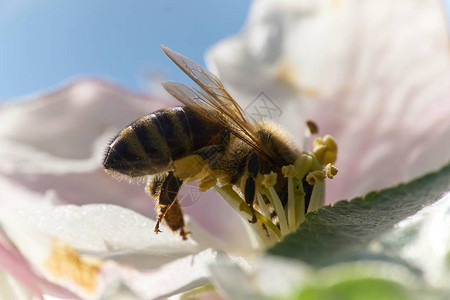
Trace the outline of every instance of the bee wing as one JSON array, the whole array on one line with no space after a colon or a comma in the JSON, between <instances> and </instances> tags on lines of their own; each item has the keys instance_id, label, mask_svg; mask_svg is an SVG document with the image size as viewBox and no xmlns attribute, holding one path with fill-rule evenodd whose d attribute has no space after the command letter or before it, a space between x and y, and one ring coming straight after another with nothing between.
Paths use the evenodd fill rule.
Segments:
<instances>
[{"instance_id":1,"label":"bee wing","mask_svg":"<svg viewBox=\"0 0 450 300\"><path fill-rule=\"evenodd\" d=\"M240 119L237 118L233 107L230 108L225 106L219 105L211 96L196 89L177 82L167 82L162 83L163 87L174 97L197 113L203 116L212 122L219 124L228 129L236 136L249 145L261 154L269 158L273 157L271 153L269 153L267 149L262 148L251 123L242 123Z\"/></svg>"},{"instance_id":2,"label":"bee wing","mask_svg":"<svg viewBox=\"0 0 450 300\"><path fill-rule=\"evenodd\" d=\"M251 124L245 116L245 114L241 107L240 107L228 93L221 82L217 77L217 76L205 69L192 60L177 53L166 47L162 46L160 47L166 55L197 84L208 94L208 101L215 107L222 107L222 111L226 112L236 120L243 124Z\"/></svg>"}]
</instances>

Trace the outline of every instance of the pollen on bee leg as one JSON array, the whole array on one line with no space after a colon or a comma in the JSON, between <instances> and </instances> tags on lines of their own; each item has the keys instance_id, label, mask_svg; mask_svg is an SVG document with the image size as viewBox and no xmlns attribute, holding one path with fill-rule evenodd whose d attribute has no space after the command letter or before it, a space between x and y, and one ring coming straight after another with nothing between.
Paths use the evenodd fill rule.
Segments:
<instances>
[{"instance_id":1,"label":"pollen on bee leg","mask_svg":"<svg viewBox=\"0 0 450 300\"><path fill-rule=\"evenodd\" d=\"M328 164L328 163L332 163L331 164L335 162L337 158L337 144L335 140L332 136L326 134L323 138L321 137L316 138L313 143L313 152L316 157L320 163L324 166Z\"/></svg>"},{"instance_id":2,"label":"pollen on bee leg","mask_svg":"<svg viewBox=\"0 0 450 300\"><path fill-rule=\"evenodd\" d=\"M217 178L211 175L207 175L199 181L198 186L200 192L204 192L206 191L215 185L216 185L217 181Z\"/></svg>"},{"instance_id":3,"label":"pollen on bee leg","mask_svg":"<svg viewBox=\"0 0 450 300\"><path fill-rule=\"evenodd\" d=\"M191 178L200 173L203 169L203 160L200 155L194 154L196 155L191 155L174 161L174 175L178 178L185 180Z\"/></svg>"}]
</instances>

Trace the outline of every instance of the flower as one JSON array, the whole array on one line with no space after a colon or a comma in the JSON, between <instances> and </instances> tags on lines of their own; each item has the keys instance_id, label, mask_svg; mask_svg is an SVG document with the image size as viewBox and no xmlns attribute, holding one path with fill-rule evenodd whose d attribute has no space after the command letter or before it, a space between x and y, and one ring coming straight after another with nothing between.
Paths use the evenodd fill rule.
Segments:
<instances>
[{"instance_id":1,"label":"flower","mask_svg":"<svg viewBox=\"0 0 450 300\"><path fill-rule=\"evenodd\" d=\"M222 262L211 266L216 285L227 298L236 300L253 299L330 299L338 297L344 299L362 299L374 295L381 296L385 299L414 299L418 294L423 298L430 299L430 292L426 293L420 289L421 282L418 276L405 267L387 262L374 262L369 260L357 262L345 262L317 270L296 260L266 255L253 262L253 267L249 270L244 270L237 265L230 262Z\"/></svg>"},{"instance_id":2,"label":"flower","mask_svg":"<svg viewBox=\"0 0 450 300\"><path fill-rule=\"evenodd\" d=\"M193 203L186 200L184 209L191 218L187 223L194 233L190 242L183 242L165 228L163 233L156 236L153 232L154 221L137 213L155 217L153 200L145 194L144 187L116 181L103 171L101 163L108 140L134 119L160 108L176 105L175 101L156 96L148 96L126 91L112 84L95 79L80 79L65 86L54 92L31 96L27 99L4 105L0 110L1 119L6 123L0 130L0 152L4 160L0 163L1 225L5 232L0 253L4 258L2 266L7 267L7 258L17 254L16 264L7 269L28 292L96 298L112 291L102 286L114 287L108 282L122 273L124 282L131 271L137 279L140 275L150 281L150 271L142 273L137 269L153 270L152 276L162 276L166 269L163 265L181 259L188 261L197 255L214 259L216 251L210 250L205 254L199 254L210 247L238 254L251 251L250 243L239 219L227 204L212 193L203 195ZM90 260L95 257L108 271L105 276L103 267L99 269L98 276L99 287L89 295L83 292L81 285L54 279L44 268L45 257L51 257L54 239L72 257L88 254ZM198 270L183 278L181 282L172 281L172 291L166 283L160 284L168 294L191 289L193 281L203 285L205 264L199 264ZM140 283L122 283L132 290L136 297L146 294L148 299L165 292L154 288L151 296L148 291L138 291ZM47 282L61 286L62 293L54 293ZM29 241L17 238L24 235L37 237ZM46 254L37 258L34 253L37 249ZM137 212L130 211L119 206L125 206ZM197 226L195 220L199 221L202 226ZM89 204L98 202L99 206Z\"/></svg>"},{"instance_id":3,"label":"flower","mask_svg":"<svg viewBox=\"0 0 450 300\"><path fill-rule=\"evenodd\" d=\"M0 214L0 221L6 243L15 246L22 259L16 262L27 270L25 277L16 278L37 295L53 292L42 284L48 282L62 287L63 292L74 297L97 299L107 294L119 295L125 288L131 296L151 299L184 291L210 282L206 266L215 261L219 253L216 249L226 250L230 254L252 256L258 250L277 241L288 233L294 231L304 218L305 209L316 210L323 205L323 180L333 172L329 164L335 161L336 146L331 137L316 140L316 146L313 152L303 152L293 165L283 167L283 173L291 186L287 207L283 208L275 189L276 173L265 175L258 193L260 212L255 216L258 223L251 227L259 242L252 245L245 227L249 225L246 217L238 222L240 232L233 232L234 240L240 239L239 244L226 237L236 226L235 213L229 208L230 214L219 205L223 199L206 212L216 218L230 218L220 225L221 231L211 226L205 230L195 224L195 213L187 225L194 235L187 243L169 232L157 235L152 233L155 222L133 211L107 203L120 204L149 214L143 205L144 188L116 182L100 169L103 149L120 124L134 119L145 110L155 110L156 106L169 106L174 103L127 92L105 82L87 78L70 84L56 92L43 95L31 100L10 104L0 112L7 122L8 129L0 133L3 156L8 159L0 168L3 174L0 181L7 193ZM216 187L214 187L236 210L252 215L244 200L229 187ZM196 263L186 267L187 273L168 283L164 281L176 268L194 259ZM273 221L263 197L267 197L278 216L279 226ZM312 193L305 198L303 179L312 187ZM2 248L4 256L12 255L14 248ZM204 215L205 211L199 211L197 215ZM148 286L156 286L149 291Z\"/></svg>"},{"instance_id":4,"label":"flower","mask_svg":"<svg viewBox=\"0 0 450 300\"><path fill-rule=\"evenodd\" d=\"M141 186L114 181L99 168L106 141L132 120L158 108L176 104L163 99L130 93L105 82L87 79L69 85L59 91L0 108L0 118L8 125L0 128L0 152L4 159L0 165L0 190L2 202L0 213L1 235L0 261L7 272L9 288L12 274L27 296L47 294L92 299L130 297L151 299L177 294L214 281L223 288L225 272L219 264L239 265L249 269L248 262L237 256L251 257L254 252L242 222L225 201L211 193L184 210L190 217L188 227L195 233L187 243L171 233L153 234L154 221L145 216L154 216ZM238 101L257 100L274 104L268 109L282 114L285 127L298 137L307 129L303 121L307 117L317 122L321 131L334 135L339 143L339 176L328 187L328 202L356 195L410 178L437 167L447 160L450 149L447 142L450 130L448 95L448 38L440 9L436 1L379 1L375 2L305 1L262 1L254 2L248 23L242 34L220 44L208 54L209 62ZM305 178L298 173L310 171L305 180L319 185L325 177L332 178L337 172L330 163L333 159L333 140L325 136L313 144L313 154L320 167L313 170L304 168L307 152L292 166L285 166L282 174L293 181ZM289 205L286 220L280 221L289 233L301 219ZM238 208L243 199L224 187L215 189L231 204ZM270 191L275 176L267 175L263 184L274 201L277 195ZM235 275L227 292L245 292L246 285L238 289L235 279L246 277ZM18 263L13 267L7 264L10 256ZM287 270L281 262L275 262L278 267ZM323 204L314 201L314 210ZM48 286L58 287L60 295Z\"/></svg>"},{"instance_id":5,"label":"flower","mask_svg":"<svg viewBox=\"0 0 450 300\"><path fill-rule=\"evenodd\" d=\"M120 299L126 295L132 299L155 299L185 291L210 282L208 268L222 253L211 249L202 250L201 242L193 241L181 242L177 236L167 231L158 235L152 233L154 221L127 209L108 204L92 204L82 206L66 205L38 210L12 210L2 209L0 213L0 222L6 237L12 241L25 262L20 262L14 267L19 271L21 266L30 265L30 270L22 272L22 276L17 278L31 291L75 299L101 299L108 295L114 299ZM198 238L203 230L189 223L190 228L196 231ZM0 255L11 253L0 248ZM208 240L206 244L214 245L214 241ZM214 246L220 248L220 243ZM10 273L17 276L15 272Z\"/></svg>"},{"instance_id":6,"label":"flower","mask_svg":"<svg viewBox=\"0 0 450 300\"><path fill-rule=\"evenodd\" d=\"M253 3L246 25L242 32L219 43L208 52L207 61L212 71L218 75L234 97L240 101L242 106L250 108L256 96L262 92L275 103L283 115L278 119L298 138L303 129L297 120L309 118L315 121L322 132L332 135L338 141L340 154L336 164L340 171L339 177L327 184L327 203L333 203L338 200L362 195L372 190L387 187L419 176L443 166L450 158L450 118L450 84L450 55L446 20L440 1L365 1L278 1L262 0Z\"/></svg>"}]
</instances>

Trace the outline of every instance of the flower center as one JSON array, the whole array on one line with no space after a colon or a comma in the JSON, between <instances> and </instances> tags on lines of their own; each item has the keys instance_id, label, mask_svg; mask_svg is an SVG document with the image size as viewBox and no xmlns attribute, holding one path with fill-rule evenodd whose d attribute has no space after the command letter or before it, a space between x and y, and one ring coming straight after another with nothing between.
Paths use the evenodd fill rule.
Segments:
<instances>
[{"instance_id":1,"label":"flower center","mask_svg":"<svg viewBox=\"0 0 450 300\"><path fill-rule=\"evenodd\" d=\"M283 176L287 179L287 201L284 205L274 187L277 181L277 174L273 172L263 175L261 187L257 188L255 209L253 211L242 197L230 186L219 187L215 184L214 188L244 219L249 220L255 213L257 222L253 224L246 222L257 238L260 247L264 248L278 242L288 234L295 231L305 219L305 214L312 211L316 211L325 204L325 178L332 179L338 172L337 168L332 165L337 157L337 146L333 137L327 135L322 138L316 138L313 143L314 147L313 152L305 151L295 160L294 164L282 167ZM305 192L305 184L313 189Z\"/></svg>"}]
</instances>

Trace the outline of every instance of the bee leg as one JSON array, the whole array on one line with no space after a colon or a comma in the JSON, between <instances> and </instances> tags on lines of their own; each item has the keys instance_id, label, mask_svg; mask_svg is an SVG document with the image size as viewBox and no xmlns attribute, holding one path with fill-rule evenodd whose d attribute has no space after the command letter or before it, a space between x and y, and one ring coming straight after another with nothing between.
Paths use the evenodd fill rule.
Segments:
<instances>
[{"instance_id":1,"label":"bee leg","mask_svg":"<svg viewBox=\"0 0 450 300\"><path fill-rule=\"evenodd\" d=\"M247 159L247 165L248 177L245 184L244 193L244 197L246 202L249 206L252 212L252 219L248 221L251 223L256 223L257 221L256 215L254 209L253 203L255 198L256 188L255 180L258 173L259 167L259 160L257 155L253 152L251 152Z\"/></svg>"},{"instance_id":2,"label":"bee leg","mask_svg":"<svg viewBox=\"0 0 450 300\"><path fill-rule=\"evenodd\" d=\"M212 146L207 146L196 152L196 154L200 155L204 161L209 159L209 165L213 170L217 163L220 158L222 157L225 152L225 147L222 145L210 145Z\"/></svg>"},{"instance_id":3,"label":"bee leg","mask_svg":"<svg viewBox=\"0 0 450 300\"><path fill-rule=\"evenodd\" d=\"M184 219L182 209L178 199L175 199L170 207L170 209L166 210L166 212L164 216L164 220L171 230L175 232L179 230L180 230L180 236L181 236L183 240L187 240L187 235L191 233L189 232L184 230Z\"/></svg>"},{"instance_id":4,"label":"bee leg","mask_svg":"<svg viewBox=\"0 0 450 300\"><path fill-rule=\"evenodd\" d=\"M154 230L156 233L161 232L159 226L163 219L164 219L168 226L174 231L180 230L180 234L184 240L188 234L184 230L184 222L183 213L178 201L177 196L183 182L178 178L173 175L173 172L169 172L161 176L154 177L148 184L147 190L151 193L150 194L158 200L156 205L157 211L157 215L156 224Z\"/></svg>"}]
</instances>

